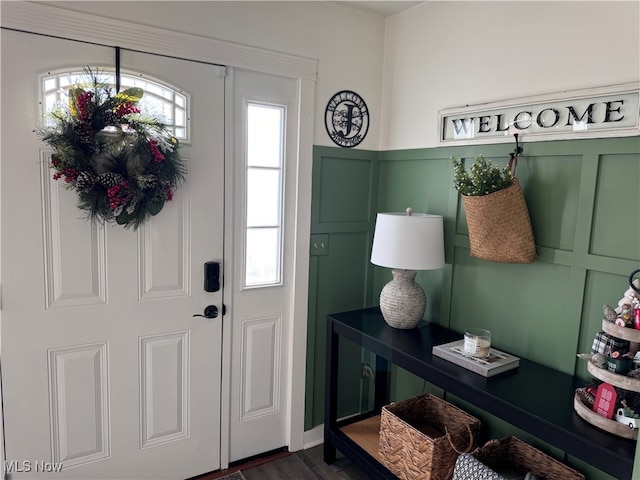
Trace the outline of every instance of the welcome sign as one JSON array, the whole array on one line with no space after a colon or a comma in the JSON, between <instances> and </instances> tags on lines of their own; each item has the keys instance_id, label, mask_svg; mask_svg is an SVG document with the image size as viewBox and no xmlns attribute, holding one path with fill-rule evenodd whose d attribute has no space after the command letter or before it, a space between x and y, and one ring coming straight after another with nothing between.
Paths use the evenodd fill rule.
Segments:
<instances>
[{"instance_id":1,"label":"welcome sign","mask_svg":"<svg viewBox=\"0 0 640 480\"><path fill-rule=\"evenodd\" d=\"M532 97L515 100L443 110L439 111L439 145L461 145L505 142L505 137L517 133L526 135L528 141L556 140L563 139L615 137L640 135L640 87L637 83Z\"/></svg>"}]
</instances>

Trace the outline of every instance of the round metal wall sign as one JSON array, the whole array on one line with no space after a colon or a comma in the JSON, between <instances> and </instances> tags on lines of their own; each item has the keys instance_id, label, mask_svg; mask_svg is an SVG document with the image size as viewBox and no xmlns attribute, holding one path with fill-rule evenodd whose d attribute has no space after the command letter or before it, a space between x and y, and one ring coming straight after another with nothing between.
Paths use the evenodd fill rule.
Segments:
<instances>
[{"instance_id":1,"label":"round metal wall sign","mask_svg":"<svg viewBox=\"0 0 640 480\"><path fill-rule=\"evenodd\" d=\"M328 102L325 112L325 126L328 134L334 143L340 146L350 148L360 144L364 139L367 133L369 124L369 114L367 106L363 99L356 93L348 90L344 90L335 94Z\"/></svg>"}]
</instances>

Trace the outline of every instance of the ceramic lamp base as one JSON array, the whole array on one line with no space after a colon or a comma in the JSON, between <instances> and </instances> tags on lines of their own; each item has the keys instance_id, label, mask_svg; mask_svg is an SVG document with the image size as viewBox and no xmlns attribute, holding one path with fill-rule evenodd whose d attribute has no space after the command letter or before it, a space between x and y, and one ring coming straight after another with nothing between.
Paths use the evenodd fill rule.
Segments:
<instances>
[{"instance_id":1,"label":"ceramic lamp base","mask_svg":"<svg viewBox=\"0 0 640 480\"><path fill-rule=\"evenodd\" d=\"M410 270L392 270L393 280L386 284L382 290L380 297L380 306L382 314L386 322L392 327L402 329L409 329L414 328L423 317L426 309L426 297L423 288L415 282L416 271Z\"/></svg>"}]
</instances>

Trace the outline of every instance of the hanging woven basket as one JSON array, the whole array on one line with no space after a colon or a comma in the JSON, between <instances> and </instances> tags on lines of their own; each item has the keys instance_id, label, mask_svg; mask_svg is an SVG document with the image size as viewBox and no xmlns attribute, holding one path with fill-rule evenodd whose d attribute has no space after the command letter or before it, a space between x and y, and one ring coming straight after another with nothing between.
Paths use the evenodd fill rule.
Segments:
<instances>
[{"instance_id":1,"label":"hanging woven basket","mask_svg":"<svg viewBox=\"0 0 640 480\"><path fill-rule=\"evenodd\" d=\"M510 163L514 176L511 186L486 195L476 196L470 196L462 195L463 204L467 220L470 245L470 256L496 262L513 263L531 263L537 258L534 238L527 206L518 180L515 176L515 167L518 157L514 157Z\"/></svg>"}]
</instances>

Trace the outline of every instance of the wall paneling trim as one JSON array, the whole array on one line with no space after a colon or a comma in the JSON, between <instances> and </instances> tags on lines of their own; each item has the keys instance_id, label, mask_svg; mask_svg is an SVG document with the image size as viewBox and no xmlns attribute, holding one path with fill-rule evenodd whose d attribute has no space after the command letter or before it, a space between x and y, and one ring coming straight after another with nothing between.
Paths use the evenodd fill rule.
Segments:
<instances>
[{"instance_id":1,"label":"wall paneling trim","mask_svg":"<svg viewBox=\"0 0 640 480\"><path fill-rule=\"evenodd\" d=\"M506 165L513 143L375 152L323 147L314 148L312 233L327 235L329 249L320 256L312 251L310 277L306 430L323 423L325 319L327 313L378 305L379 292L391 276L390 271L370 265L369 259L376 212L402 211L409 205L416 211L444 215L445 224L446 267L439 271L419 272L417 280L425 289L428 305L425 319L462 332L468 327L478 326L492 330L495 346L562 371L590 379L585 364L576 358L577 353L590 351L593 336L600 330L603 303L615 305L625 290L629 273L640 267L640 215L636 212L640 201L640 137L524 143L517 170L530 213L539 259L526 265L495 263L470 257L466 220L460 197L453 186L452 155L471 163L478 153L500 165ZM368 353L347 345L341 353L341 365L346 365L340 381L339 415L353 414L369 403L372 389L367 378L357 382L362 362L371 361ZM395 371L392 375L391 396L400 399L432 388L405 372ZM585 473L589 479L610 479L608 475L572 458L564 460ZM511 427L486 417L490 431L517 435Z\"/></svg>"}]
</instances>

